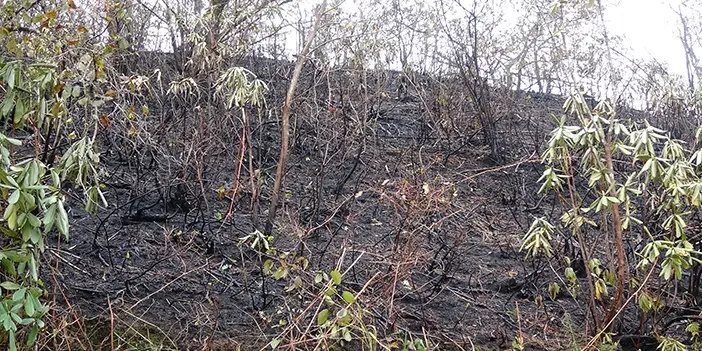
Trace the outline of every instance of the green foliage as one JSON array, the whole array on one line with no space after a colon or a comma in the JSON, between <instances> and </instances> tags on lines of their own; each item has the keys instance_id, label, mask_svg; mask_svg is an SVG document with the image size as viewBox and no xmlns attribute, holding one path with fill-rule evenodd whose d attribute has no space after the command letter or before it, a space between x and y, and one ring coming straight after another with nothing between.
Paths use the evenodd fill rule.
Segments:
<instances>
[{"instance_id":1,"label":"green foliage","mask_svg":"<svg viewBox=\"0 0 702 351\"><path fill-rule=\"evenodd\" d=\"M371 348L378 342L375 329L366 323L368 312L361 305L357 298L352 292L341 289L343 274L337 270L331 270L328 275L322 272L318 272L319 278L315 278L316 284L323 285L323 308L317 313L317 325L319 329L318 341L327 345L330 341L339 343L342 347L353 340L357 340Z\"/></svg>"},{"instance_id":2,"label":"green foliage","mask_svg":"<svg viewBox=\"0 0 702 351\"><path fill-rule=\"evenodd\" d=\"M560 285L557 283L555 282L550 284L549 283L548 290L551 300L556 300L557 297L560 292Z\"/></svg>"},{"instance_id":3,"label":"green foliage","mask_svg":"<svg viewBox=\"0 0 702 351\"><path fill-rule=\"evenodd\" d=\"M17 58L31 58L43 61L54 58L69 48L79 45L89 34L87 27L74 22L76 18L72 18L71 13L75 6L73 0L66 1L58 0L41 0L41 6L36 6L38 1L8 0L0 4L0 10L2 14L0 22L0 42L8 53Z\"/></svg>"},{"instance_id":4,"label":"green foliage","mask_svg":"<svg viewBox=\"0 0 702 351\"><path fill-rule=\"evenodd\" d=\"M68 218L64 205L64 200L60 190L59 175L36 159L30 159L21 163L0 167L0 185L2 189L5 206L3 217L4 224L0 230L11 239L12 245L5 247L0 254L0 261L7 280L0 284L0 319L3 329L8 333L10 349L16 349L16 333L20 330L28 330L25 346L32 346L36 340L38 331L45 325L41 319L49 308L42 305L39 299L43 292L39 275L40 261L40 253L45 249L44 236L54 228L67 237L68 233ZM3 144L0 148L3 154L9 153Z\"/></svg>"},{"instance_id":5,"label":"green foliage","mask_svg":"<svg viewBox=\"0 0 702 351\"><path fill-rule=\"evenodd\" d=\"M673 338L669 337L661 337L658 348L658 350L663 351L686 351L688 350L686 346L684 344L677 340Z\"/></svg>"},{"instance_id":6,"label":"green foliage","mask_svg":"<svg viewBox=\"0 0 702 351\"><path fill-rule=\"evenodd\" d=\"M94 139L84 137L70 146L55 166L40 149L48 150L50 141L40 137L45 134L61 135L61 127L67 124L67 104L82 94L80 87L63 84L61 76L71 76L68 70L58 75L55 65L42 63L27 64L21 60L0 63L0 81L5 91L0 107L0 117L4 121L0 135L0 204L4 210L0 230L10 241L0 252L0 263L3 281L0 285L0 329L10 350L34 345L44 324L43 317L49 309L40 300L44 293L40 272L40 254L45 250L45 236L54 230L68 239L69 222L61 183L73 183L86 193L86 209L93 214L97 210L98 202L107 205L99 186L100 171L98 154L95 150ZM42 52L36 45L49 45L50 34L42 32L24 38L21 46L9 32L4 38L9 50L19 57L27 51L31 42L35 46L31 54L37 56ZM23 129L30 132L27 143L4 135L9 130ZM62 13L52 10L29 21L50 23ZM4 11L13 5L9 2L5 4Z\"/></svg>"},{"instance_id":7,"label":"green foliage","mask_svg":"<svg viewBox=\"0 0 702 351\"><path fill-rule=\"evenodd\" d=\"M401 351L427 351L431 345L430 343L421 338L415 338L414 339L410 338L403 340Z\"/></svg>"},{"instance_id":8,"label":"green foliage","mask_svg":"<svg viewBox=\"0 0 702 351\"><path fill-rule=\"evenodd\" d=\"M221 74L216 83L216 92L225 98L227 108L232 108L234 107L241 108L249 103L255 106L262 107L263 103L263 95L268 88L264 82L254 77L253 73L242 67L231 67Z\"/></svg>"},{"instance_id":9,"label":"green foliage","mask_svg":"<svg viewBox=\"0 0 702 351\"><path fill-rule=\"evenodd\" d=\"M192 97L199 96L199 87L196 81L192 77L187 77L179 80L175 80L169 83L169 87L167 91L167 95L173 95L185 99Z\"/></svg>"},{"instance_id":10,"label":"green foliage","mask_svg":"<svg viewBox=\"0 0 702 351\"><path fill-rule=\"evenodd\" d=\"M551 256L552 254L552 248L550 243L554 229L552 225L545 220L542 216L541 218L536 218L529 229L523 240L524 243L520 249L526 251L526 257L535 256L541 253Z\"/></svg>"},{"instance_id":11,"label":"green foliage","mask_svg":"<svg viewBox=\"0 0 702 351\"><path fill-rule=\"evenodd\" d=\"M102 192L99 181L101 174L99 166L99 154L96 150L95 140L88 137L84 137L71 145L61 158L56 170L60 170L61 179L70 181L75 184L84 191L86 201L85 208L88 213L95 214L100 203L106 207L107 203Z\"/></svg>"},{"instance_id":12,"label":"green foliage","mask_svg":"<svg viewBox=\"0 0 702 351\"><path fill-rule=\"evenodd\" d=\"M41 319L48 309L40 303L39 298L43 292L39 276L40 254L45 248L44 235L54 228L67 237L68 233L68 218L60 188L59 175L36 158L29 158L15 163L8 146L21 146L21 141L1 135L0 140L0 153L2 160L0 167L0 185L4 207L3 218L4 225L0 229L12 242L0 252L0 261L6 280L0 286L0 319L10 350L17 349L17 332L26 332L25 345L30 346L36 341L38 330L45 325ZM43 124L47 115L47 99L54 87L54 73L49 65L31 65L25 68L21 61L14 61L1 65L0 75L7 88L7 94L0 105L1 115L5 121L12 121L12 128L24 127L31 115L35 124Z\"/></svg>"},{"instance_id":13,"label":"green foliage","mask_svg":"<svg viewBox=\"0 0 702 351\"><path fill-rule=\"evenodd\" d=\"M702 179L698 174L702 152L698 150L688 151L683 142L672 138L668 133L645 122L639 123L618 119L615 110L606 101L591 109L580 94L575 94L566 101L563 109L576 119L577 125L568 125L566 116L555 118L556 128L552 131L542 158L546 166L540 179L541 185L539 192L543 194L554 194L562 206L561 224L571 232L581 248L595 248L581 251L588 270L591 298L602 301L622 301L608 298L614 296L612 291L623 295L629 269L612 272L613 263L607 251L622 256L621 248L626 240L643 243L637 254L640 260L634 264L642 276L654 262L660 265L660 278L682 280L684 270L689 269L698 259L699 252L688 239L686 231L688 218L699 213L702 200ZM552 254L551 238L555 227L544 218L536 218L525 236L521 250L525 251L527 257ZM657 300L644 292L639 297L639 305L645 313L657 307ZM570 284L575 284L575 276L571 268L566 270L566 278ZM670 341L670 350L676 350L677 345ZM645 281L640 275L635 282ZM654 215L663 220L654 220Z\"/></svg>"},{"instance_id":14,"label":"green foliage","mask_svg":"<svg viewBox=\"0 0 702 351\"><path fill-rule=\"evenodd\" d=\"M688 333L690 333L690 340L692 343L692 347L695 351L702 348L702 340L700 337L700 324L697 322L689 322L685 330Z\"/></svg>"},{"instance_id":15,"label":"green foliage","mask_svg":"<svg viewBox=\"0 0 702 351\"><path fill-rule=\"evenodd\" d=\"M311 292L316 292L315 306L308 306L313 312L314 319L310 323L309 328L302 337L306 339L304 343L311 342L324 348L347 347L353 347L359 343L369 350L375 350L380 343L378 339L376 328L368 323L371 313L364 308L359 298L360 293L355 293L343 288L343 274L338 270L332 270L328 272L317 271L312 282L306 283L302 278L307 273L308 263L304 257L298 257L294 254L282 253L275 259L268 259L264 266L264 274L278 280L287 278L291 282L284 290L289 294L295 294L291 302L299 299ZM272 340L268 345L275 350L285 340L293 344L297 344L291 332L296 330L294 326L284 322L280 326L286 326L286 330ZM427 350L424 340L418 339L411 341L397 339L395 343L396 347L400 347L404 350ZM289 318L294 322L299 321L302 316L297 313L308 308L302 307L298 309L292 308ZM269 250L270 255L276 250Z\"/></svg>"}]
</instances>

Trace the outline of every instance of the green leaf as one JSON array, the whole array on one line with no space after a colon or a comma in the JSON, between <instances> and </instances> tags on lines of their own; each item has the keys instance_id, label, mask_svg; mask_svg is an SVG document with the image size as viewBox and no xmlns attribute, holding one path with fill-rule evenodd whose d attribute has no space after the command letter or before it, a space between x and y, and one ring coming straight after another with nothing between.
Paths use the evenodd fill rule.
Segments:
<instances>
[{"instance_id":1,"label":"green leaf","mask_svg":"<svg viewBox=\"0 0 702 351\"><path fill-rule=\"evenodd\" d=\"M342 297L347 303L352 304L355 302L355 298L353 294L351 292L347 291L343 291L342 296Z\"/></svg>"},{"instance_id":2,"label":"green leaf","mask_svg":"<svg viewBox=\"0 0 702 351\"><path fill-rule=\"evenodd\" d=\"M44 223L45 229L47 232L51 230L54 224L55 217L57 206L56 204L51 204L47 209L44 215L43 221Z\"/></svg>"},{"instance_id":3,"label":"green leaf","mask_svg":"<svg viewBox=\"0 0 702 351\"><path fill-rule=\"evenodd\" d=\"M33 316L36 311L35 311L34 307L35 307L31 299L25 299L24 304L25 313L29 316Z\"/></svg>"},{"instance_id":4,"label":"green leaf","mask_svg":"<svg viewBox=\"0 0 702 351\"><path fill-rule=\"evenodd\" d=\"M651 302L648 297L648 295L644 293L639 297L639 305L641 309L644 313L647 313L651 308Z\"/></svg>"},{"instance_id":5,"label":"green leaf","mask_svg":"<svg viewBox=\"0 0 702 351\"><path fill-rule=\"evenodd\" d=\"M30 239L34 244L38 244L42 251L43 249L43 237L41 232L38 227L35 227L30 230Z\"/></svg>"},{"instance_id":6,"label":"green leaf","mask_svg":"<svg viewBox=\"0 0 702 351\"><path fill-rule=\"evenodd\" d=\"M25 296L26 290L26 288L21 288L15 292L12 296L12 301L15 302L19 302L23 300ZM14 311L15 307L21 308L21 306L22 305L18 304L12 307Z\"/></svg>"},{"instance_id":7,"label":"green leaf","mask_svg":"<svg viewBox=\"0 0 702 351\"><path fill-rule=\"evenodd\" d=\"M327 320L328 318L329 310L327 309L323 309L325 310L320 311L317 318L317 322L318 326L320 326L324 324Z\"/></svg>"},{"instance_id":8,"label":"green leaf","mask_svg":"<svg viewBox=\"0 0 702 351\"><path fill-rule=\"evenodd\" d=\"M39 327L38 329L38 325L34 325L27 337L27 346L31 347L32 346L33 346L36 341L38 333Z\"/></svg>"},{"instance_id":9,"label":"green leaf","mask_svg":"<svg viewBox=\"0 0 702 351\"><path fill-rule=\"evenodd\" d=\"M573 284L576 282L577 278L573 268L571 267L567 267L565 270L565 275L569 283Z\"/></svg>"},{"instance_id":10,"label":"green leaf","mask_svg":"<svg viewBox=\"0 0 702 351\"><path fill-rule=\"evenodd\" d=\"M14 324L14 323L10 317L9 313L4 315L2 320L3 322L3 328L7 331L12 331L16 329L16 327Z\"/></svg>"},{"instance_id":11,"label":"green leaf","mask_svg":"<svg viewBox=\"0 0 702 351\"><path fill-rule=\"evenodd\" d=\"M63 201L59 201L57 202L58 206L58 215L56 219L56 225L58 230L61 234L68 235L68 217L63 204Z\"/></svg>"},{"instance_id":12,"label":"green leaf","mask_svg":"<svg viewBox=\"0 0 702 351\"><path fill-rule=\"evenodd\" d=\"M27 262L29 259L30 254L14 251L7 251L3 253L7 256L7 258L11 261L20 263L21 262Z\"/></svg>"},{"instance_id":13,"label":"green leaf","mask_svg":"<svg viewBox=\"0 0 702 351\"><path fill-rule=\"evenodd\" d=\"M276 349L280 343L281 343L282 339L274 338L270 343L271 350L272 349Z\"/></svg>"},{"instance_id":14,"label":"green leaf","mask_svg":"<svg viewBox=\"0 0 702 351\"><path fill-rule=\"evenodd\" d=\"M11 215L15 212L15 207L13 204L9 204L5 209L3 216L3 220L8 220Z\"/></svg>"},{"instance_id":15,"label":"green leaf","mask_svg":"<svg viewBox=\"0 0 702 351\"><path fill-rule=\"evenodd\" d=\"M337 321L340 326L349 326L352 320L352 316L345 308L340 310L336 313Z\"/></svg>"},{"instance_id":16,"label":"green leaf","mask_svg":"<svg viewBox=\"0 0 702 351\"><path fill-rule=\"evenodd\" d=\"M124 50L128 48L129 48L130 44L126 39L122 38L118 41L118 45L120 49Z\"/></svg>"},{"instance_id":17,"label":"green leaf","mask_svg":"<svg viewBox=\"0 0 702 351\"><path fill-rule=\"evenodd\" d=\"M15 188L19 188L19 186L13 177L9 176L7 177L6 178L7 182L13 187Z\"/></svg>"},{"instance_id":18,"label":"green leaf","mask_svg":"<svg viewBox=\"0 0 702 351\"><path fill-rule=\"evenodd\" d=\"M14 282L6 281L2 283L0 283L0 287L1 287L7 290L16 290L20 288L22 286Z\"/></svg>"},{"instance_id":19,"label":"green leaf","mask_svg":"<svg viewBox=\"0 0 702 351\"><path fill-rule=\"evenodd\" d=\"M330 272L330 274L331 278L335 285L340 285L341 283L341 274L338 270L334 270Z\"/></svg>"},{"instance_id":20,"label":"green leaf","mask_svg":"<svg viewBox=\"0 0 702 351\"><path fill-rule=\"evenodd\" d=\"M8 199L8 203L11 204L15 204L19 200L20 196L21 193L19 189L15 189L17 190L14 190Z\"/></svg>"},{"instance_id":21,"label":"green leaf","mask_svg":"<svg viewBox=\"0 0 702 351\"><path fill-rule=\"evenodd\" d=\"M14 263L8 259L7 258L3 258L0 262L0 266L9 274L13 277L16 277L17 274L15 268Z\"/></svg>"},{"instance_id":22,"label":"green leaf","mask_svg":"<svg viewBox=\"0 0 702 351\"><path fill-rule=\"evenodd\" d=\"M17 70L13 67L12 66L8 72L7 71L8 75L6 79L8 86L10 89L10 90L14 89L16 82L16 76Z\"/></svg>"},{"instance_id":23,"label":"green leaf","mask_svg":"<svg viewBox=\"0 0 702 351\"><path fill-rule=\"evenodd\" d=\"M273 260L269 259L264 262L263 271L263 273L267 275L270 274L271 271L273 266Z\"/></svg>"},{"instance_id":24,"label":"green leaf","mask_svg":"<svg viewBox=\"0 0 702 351\"><path fill-rule=\"evenodd\" d=\"M15 336L14 329L10 329L6 327L6 331L7 329L9 332L9 345L8 349L11 351L16 351L17 349Z\"/></svg>"},{"instance_id":25,"label":"green leaf","mask_svg":"<svg viewBox=\"0 0 702 351\"><path fill-rule=\"evenodd\" d=\"M33 195L23 192L21 194L21 200L23 200L26 211L33 211L36 207L36 199Z\"/></svg>"},{"instance_id":26,"label":"green leaf","mask_svg":"<svg viewBox=\"0 0 702 351\"><path fill-rule=\"evenodd\" d=\"M28 214L27 215L27 219L30 225L36 228L36 227L40 227L41 223L39 219L34 215L30 213Z\"/></svg>"},{"instance_id":27,"label":"green leaf","mask_svg":"<svg viewBox=\"0 0 702 351\"><path fill-rule=\"evenodd\" d=\"M21 98L18 98L15 103L14 117L13 121L15 125L21 125L21 122L23 122L23 118L25 114L26 113L24 104Z\"/></svg>"}]
</instances>

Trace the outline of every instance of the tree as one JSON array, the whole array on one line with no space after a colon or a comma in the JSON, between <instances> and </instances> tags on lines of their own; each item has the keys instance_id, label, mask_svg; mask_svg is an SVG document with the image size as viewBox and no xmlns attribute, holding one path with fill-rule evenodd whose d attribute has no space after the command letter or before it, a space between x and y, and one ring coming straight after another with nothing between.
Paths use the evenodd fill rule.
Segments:
<instances>
[{"instance_id":1,"label":"tree","mask_svg":"<svg viewBox=\"0 0 702 351\"><path fill-rule=\"evenodd\" d=\"M291 109L297 84L303 68L306 59L310 52L310 49L315 39L317 31L321 24L326 7L327 2L324 0L321 5L317 8L314 23L308 35L304 46L298 56L297 60L287 93L282 113L282 124L281 149L276 172L275 180L271 196L271 203L267 222L263 233L269 236L272 232L278 204L280 191L283 181L288 156L290 119Z\"/></svg>"}]
</instances>

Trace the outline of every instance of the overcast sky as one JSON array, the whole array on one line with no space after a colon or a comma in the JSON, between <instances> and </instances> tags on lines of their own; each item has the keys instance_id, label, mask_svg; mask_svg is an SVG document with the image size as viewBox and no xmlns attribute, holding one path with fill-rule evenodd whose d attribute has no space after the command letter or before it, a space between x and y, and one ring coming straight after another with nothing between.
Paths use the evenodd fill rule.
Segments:
<instances>
[{"instance_id":1,"label":"overcast sky","mask_svg":"<svg viewBox=\"0 0 702 351\"><path fill-rule=\"evenodd\" d=\"M624 45L630 47L638 57L647 59L654 58L659 61L667 63L671 73L686 75L684 51L677 34L677 16L673 9L677 9L682 0L601 0L607 9L605 16L610 33L625 36ZM344 0L342 7L347 11L356 7L356 0ZM316 3L321 3L321 0L315 0L305 4L310 11ZM291 43L289 50L294 48L298 45ZM293 41L299 39L294 37Z\"/></svg>"},{"instance_id":2,"label":"overcast sky","mask_svg":"<svg viewBox=\"0 0 702 351\"><path fill-rule=\"evenodd\" d=\"M625 44L633 49L637 56L645 58L654 58L660 61L668 63L670 70L674 73L685 75L685 58L683 48L677 33L677 16L673 10L679 4L681 0L605 0L611 4L605 15L610 32L626 36Z\"/></svg>"}]
</instances>

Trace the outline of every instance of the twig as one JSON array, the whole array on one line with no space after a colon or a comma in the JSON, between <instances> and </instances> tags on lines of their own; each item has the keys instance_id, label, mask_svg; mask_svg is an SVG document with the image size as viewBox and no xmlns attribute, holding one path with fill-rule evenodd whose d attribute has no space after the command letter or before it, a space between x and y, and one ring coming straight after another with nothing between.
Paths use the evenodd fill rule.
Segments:
<instances>
[{"instance_id":1,"label":"twig","mask_svg":"<svg viewBox=\"0 0 702 351\"><path fill-rule=\"evenodd\" d=\"M55 250L51 248L47 248L49 249L45 250L51 253L59 260L65 264L78 271L86 275L90 275L88 272L78 267L70 262L66 259L62 257L58 254L58 250Z\"/></svg>"},{"instance_id":2,"label":"twig","mask_svg":"<svg viewBox=\"0 0 702 351\"><path fill-rule=\"evenodd\" d=\"M523 164L528 163L540 162L542 159L534 157L534 153L527 158L521 160L514 163L498 167L488 169L466 177L456 183L462 183L473 179L488 173L491 173L518 166Z\"/></svg>"},{"instance_id":3,"label":"twig","mask_svg":"<svg viewBox=\"0 0 702 351\"><path fill-rule=\"evenodd\" d=\"M515 301L515 311L517 319L518 327L518 339L517 341L520 347L523 349L524 345L524 340L522 332L521 319L519 311L518 302L519 301Z\"/></svg>"},{"instance_id":4,"label":"twig","mask_svg":"<svg viewBox=\"0 0 702 351\"><path fill-rule=\"evenodd\" d=\"M206 260L205 264L199 267L190 270L183 273L174 279L169 282L165 284L160 288L145 297L138 301L133 305L132 305L130 309L133 309L144 301L150 298L156 294L159 293L169 286L173 283L181 279L187 275L195 271L205 268L208 264Z\"/></svg>"},{"instance_id":5,"label":"twig","mask_svg":"<svg viewBox=\"0 0 702 351\"><path fill-rule=\"evenodd\" d=\"M115 350L114 335L115 331L114 324L114 315L111 304L110 298L108 295L107 300L108 308L110 315L110 336L111 350L113 351Z\"/></svg>"}]
</instances>

